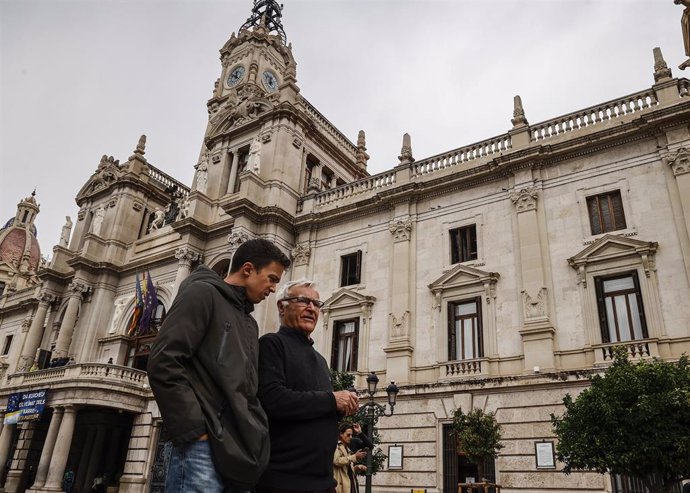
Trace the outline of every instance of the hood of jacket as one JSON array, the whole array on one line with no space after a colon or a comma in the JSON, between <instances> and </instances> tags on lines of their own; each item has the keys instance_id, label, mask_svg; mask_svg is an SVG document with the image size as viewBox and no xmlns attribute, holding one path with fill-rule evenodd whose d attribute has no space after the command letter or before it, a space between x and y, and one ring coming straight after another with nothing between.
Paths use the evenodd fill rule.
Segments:
<instances>
[{"instance_id":1,"label":"hood of jacket","mask_svg":"<svg viewBox=\"0 0 690 493\"><path fill-rule=\"evenodd\" d=\"M230 302L248 314L254 310L254 304L247 299L245 287L229 284L214 271L205 265L200 265L180 284L180 291L188 289L190 284L197 282L203 282L212 285L225 298Z\"/></svg>"}]
</instances>

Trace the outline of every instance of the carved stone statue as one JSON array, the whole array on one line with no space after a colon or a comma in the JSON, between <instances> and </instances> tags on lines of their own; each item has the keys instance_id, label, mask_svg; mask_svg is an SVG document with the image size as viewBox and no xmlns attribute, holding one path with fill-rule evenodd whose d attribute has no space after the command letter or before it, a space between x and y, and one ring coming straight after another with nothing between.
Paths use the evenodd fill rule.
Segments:
<instances>
[{"instance_id":1,"label":"carved stone statue","mask_svg":"<svg viewBox=\"0 0 690 493\"><path fill-rule=\"evenodd\" d=\"M251 171L258 174L260 170L260 159L261 149L262 145L258 136L254 138L251 144L249 152L247 166L247 170Z\"/></svg>"},{"instance_id":2,"label":"carved stone statue","mask_svg":"<svg viewBox=\"0 0 690 493\"><path fill-rule=\"evenodd\" d=\"M64 247L68 247L71 231L73 224L70 216L66 216L66 223L63 225L60 237L59 245Z\"/></svg>"},{"instance_id":3,"label":"carved stone statue","mask_svg":"<svg viewBox=\"0 0 690 493\"><path fill-rule=\"evenodd\" d=\"M206 153L202 159L202 160L196 167L196 190L200 192L205 194L207 190L208 172L207 157Z\"/></svg>"},{"instance_id":4,"label":"carved stone statue","mask_svg":"<svg viewBox=\"0 0 690 493\"><path fill-rule=\"evenodd\" d=\"M678 5L683 5L685 8L682 15L681 20L682 33L683 37L685 53L689 58L678 67L683 70L690 65L690 0L674 0L674 3Z\"/></svg>"},{"instance_id":5,"label":"carved stone statue","mask_svg":"<svg viewBox=\"0 0 690 493\"><path fill-rule=\"evenodd\" d=\"M99 206L96 210L94 214L93 223L92 222L91 232L96 235L100 235L100 233L105 214L105 209L103 206Z\"/></svg>"},{"instance_id":6,"label":"carved stone statue","mask_svg":"<svg viewBox=\"0 0 690 493\"><path fill-rule=\"evenodd\" d=\"M150 225L150 231L155 231L161 228L165 225L165 212L158 208L154 212L154 218Z\"/></svg>"},{"instance_id":7,"label":"carved stone statue","mask_svg":"<svg viewBox=\"0 0 690 493\"><path fill-rule=\"evenodd\" d=\"M190 201L188 197L186 197L181 201L179 212L178 219L184 219L188 217L189 215Z\"/></svg>"}]
</instances>

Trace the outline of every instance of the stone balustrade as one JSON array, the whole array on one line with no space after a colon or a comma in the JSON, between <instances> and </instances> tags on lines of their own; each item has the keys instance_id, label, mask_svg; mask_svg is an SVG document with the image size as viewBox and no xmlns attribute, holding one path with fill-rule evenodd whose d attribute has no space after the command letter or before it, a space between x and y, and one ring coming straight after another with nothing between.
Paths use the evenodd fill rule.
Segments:
<instances>
[{"instance_id":1,"label":"stone balustrade","mask_svg":"<svg viewBox=\"0 0 690 493\"><path fill-rule=\"evenodd\" d=\"M149 176L153 181L159 183L164 189L169 187L176 186L179 192L185 197L189 195L190 191L189 187L178 181L169 175L163 172L157 168L149 164L148 170Z\"/></svg>"},{"instance_id":2,"label":"stone balustrade","mask_svg":"<svg viewBox=\"0 0 690 493\"><path fill-rule=\"evenodd\" d=\"M511 149L512 146L511 137L507 134L488 139L419 161L412 163L411 166L410 176L412 177L424 175L453 166L493 155Z\"/></svg>"},{"instance_id":3,"label":"stone balustrade","mask_svg":"<svg viewBox=\"0 0 690 493\"><path fill-rule=\"evenodd\" d=\"M147 375L145 371L119 365L96 363L84 363L80 364L71 364L60 367L34 371L16 373L8 377L8 386L15 387L25 385L46 385L77 380L82 381L89 380L107 385L120 384L134 385L140 387L147 383Z\"/></svg>"},{"instance_id":4,"label":"stone balustrade","mask_svg":"<svg viewBox=\"0 0 690 493\"><path fill-rule=\"evenodd\" d=\"M441 364L441 378L455 378L464 376L479 375L484 374L483 367L484 367L483 363L486 359L469 359L465 360L450 361Z\"/></svg>"},{"instance_id":5,"label":"stone balustrade","mask_svg":"<svg viewBox=\"0 0 690 493\"><path fill-rule=\"evenodd\" d=\"M616 347L624 347L630 358L650 357L654 351L650 349L650 341L653 345L654 341L648 340L637 340L633 341L629 341L606 344L601 346L603 361L611 361L614 359Z\"/></svg>"},{"instance_id":6,"label":"stone balustrade","mask_svg":"<svg viewBox=\"0 0 690 493\"><path fill-rule=\"evenodd\" d=\"M361 194L367 192L376 191L383 188L391 186L395 184L395 170L391 170L374 175L358 181L349 183L320 193L315 196L315 206L318 207L349 197Z\"/></svg>"},{"instance_id":7,"label":"stone balustrade","mask_svg":"<svg viewBox=\"0 0 690 493\"><path fill-rule=\"evenodd\" d=\"M346 151L354 155L358 148L346 137L308 101L303 97L300 99L303 104L303 109L308 116L313 119L315 123L324 129L336 142L344 147Z\"/></svg>"},{"instance_id":8,"label":"stone balustrade","mask_svg":"<svg viewBox=\"0 0 690 493\"><path fill-rule=\"evenodd\" d=\"M658 101L654 89L648 89L643 91L581 110L530 126L531 142L542 141L569 132L588 127L592 127L608 121L618 119L624 116L633 114L658 105Z\"/></svg>"}]
</instances>

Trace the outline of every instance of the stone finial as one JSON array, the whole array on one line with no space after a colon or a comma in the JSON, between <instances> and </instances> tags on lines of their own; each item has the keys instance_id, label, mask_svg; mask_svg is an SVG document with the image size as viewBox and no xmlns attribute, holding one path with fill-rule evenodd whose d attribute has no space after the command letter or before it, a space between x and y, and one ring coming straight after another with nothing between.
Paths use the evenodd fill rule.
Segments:
<instances>
[{"instance_id":1,"label":"stone finial","mask_svg":"<svg viewBox=\"0 0 690 493\"><path fill-rule=\"evenodd\" d=\"M398 158L401 164L408 164L414 162L414 159L412 153L411 141L411 137L409 133L405 133L403 136L403 140L402 147L400 152L400 156Z\"/></svg>"},{"instance_id":2,"label":"stone finial","mask_svg":"<svg viewBox=\"0 0 690 493\"><path fill-rule=\"evenodd\" d=\"M510 122L513 124L514 128L520 126L528 125L526 118L520 95L516 95L514 98L514 106L513 117Z\"/></svg>"},{"instance_id":3,"label":"stone finial","mask_svg":"<svg viewBox=\"0 0 690 493\"><path fill-rule=\"evenodd\" d=\"M367 162L370 157L366 152L366 139L364 130L360 130L358 134L357 142L356 161L357 166L366 170Z\"/></svg>"},{"instance_id":4,"label":"stone finial","mask_svg":"<svg viewBox=\"0 0 690 493\"><path fill-rule=\"evenodd\" d=\"M132 151L136 154L140 155L144 155L145 153L146 137L146 135L141 135L139 139L136 147L134 151Z\"/></svg>"},{"instance_id":5,"label":"stone finial","mask_svg":"<svg viewBox=\"0 0 690 493\"><path fill-rule=\"evenodd\" d=\"M671 78L672 74L671 70L668 66L659 47L655 47L653 50L654 60L654 79L656 83L664 79Z\"/></svg>"}]
</instances>

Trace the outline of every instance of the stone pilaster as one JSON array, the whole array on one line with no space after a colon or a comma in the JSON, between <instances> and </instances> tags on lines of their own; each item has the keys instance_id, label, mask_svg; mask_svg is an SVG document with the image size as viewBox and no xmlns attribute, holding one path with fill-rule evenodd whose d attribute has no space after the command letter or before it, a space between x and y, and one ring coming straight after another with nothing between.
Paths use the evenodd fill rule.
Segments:
<instances>
[{"instance_id":1,"label":"stone pilaster","mask_svg":"<svg viewBox=\"0 0 690 493\"><path fill-rule=\"evenodd\" d=\"M311 246L308 240L305 242L299 243L292 249L291 253L293 262L292 266L293 270L293 278L297 279L307 277L307 270L311 254Z\"/></svg>"},{"instance_id":2,"label":"stone pilaster","mask_svg":"<svg viewBox=\"0 0 690 493\"><path fill-rule=\"evenodd\" d=\"M412 365L413 346L411 334L412 316L410 298L411 253L410 244L413 227L413 219L408 215L396 218L389 222L389 230L392 236L391 291L391 310L389 314L388 343L384 350L387 356L386 361L386 376L388 380L392 380L402 384L410 382L410 369Z\"/></svg>"},{"instance_id":3,"label":"stone pilaster","mask_svg":"<svg viewBox=\"0 0 690 493\"><path fill-rule=\"evenodd\" d=\"M555 368L554 347L554 337L555 331L549 319L547 308L547 277L544 262L545 257L542 245L542 233L540 229L537 213L539 190L532 182L516 188L508 194L515 207L517 218L517 226L519 261L522 285L520 291L522 298L522 325L520 331L522 337L524 358L524 372L532 372L535 367L542 369Z\"/></svg>"},{"instance_id":4,"label":"stone pilaster","mask_svg":"<svg viewBox=\"0 0 690 493\"><path fill-rule=\"evenodd\" d=\"M155 445L154 441L156 436L154 432L154 424L150 413L143 413L138 415L134 418L124 470L120 482L120 487L119 491L123 493L145 493L146 487L151 466L150 462L153 458L153 448Z\"/></svg>"},{"instance_id":5,"label":"stone pilaster","mask_svg":"<svg viewBox=\"0 0 690 493\"><path fill-rule=\"evenodd\" d=\"M55 349L53 353L53 358L62 358L67 357L73 334L83 294L87 292L89 288L85 283L75 280L68 286L68 305L63 318Z\"/></svg>"},{"instance_id":6,"label":"stone pilaster","mask_svg":"<svg viewBox=\"0 0 690 493\"><path fill-rule=\"evenodd\" d=\"M690 231L690 151L682 146L674 152L665 157L666 162L670 166L677 183L683 215L687 230Z\"/></svg>"}]
</instances>

